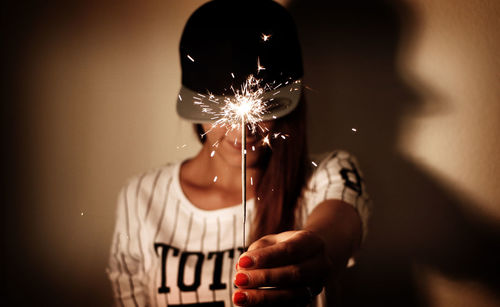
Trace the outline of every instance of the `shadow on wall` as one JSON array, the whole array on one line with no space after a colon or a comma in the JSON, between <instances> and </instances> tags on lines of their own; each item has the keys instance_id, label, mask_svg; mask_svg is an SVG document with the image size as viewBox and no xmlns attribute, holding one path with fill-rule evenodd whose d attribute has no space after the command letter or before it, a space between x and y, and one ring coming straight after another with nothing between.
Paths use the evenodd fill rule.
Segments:
<instances>
[{"instance_id":1,"label":"shadow on wall","mask_svg":"<svg viewBox=\"0 0 500 307\"><path fill-rule=\"evenodd\" d=\"M346 274L341 283L338 306L404 306L429 305L416 286L414 272L416 263L428 266L451 278L479 281L497 291L500 287L500 274L497 262L500 257L499 230L488 229L482 222L465 215L460 209L471 204L448 191L436 180L415 165L398 151L398 139L405 116L423 111L423 102L416 90L403 82L396 69L396 57L401 29L398 14L403 14L410 27L419 22L408 8L389 6L386 1L344 1L294 0L289 8L296 21L302 45L306 75L304 83L310 87L308 93L311 152L316 153L339 148L346 149L355 154L361 163L374 204L371 230L358 264ZM418 86L420 93L440 98L431 88ZM444 102L431 109L440 111L453 107Z\"/></svg>"}]
</instances>

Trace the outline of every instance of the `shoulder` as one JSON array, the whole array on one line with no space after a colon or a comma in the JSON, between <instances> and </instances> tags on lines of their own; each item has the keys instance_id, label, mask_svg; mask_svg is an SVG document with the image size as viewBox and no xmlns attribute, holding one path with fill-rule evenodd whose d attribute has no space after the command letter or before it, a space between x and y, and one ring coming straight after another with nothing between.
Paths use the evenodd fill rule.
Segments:
<instances>
[{"instance_id":1,"label":"shoulder","mask_svg":"<svg viewBox=\"0 0 500 307\"><path fill-rule=\"evenodd\" d=\"M359 168L357 160L353 155L346 151L340 150L326 153L317 156L313 166L315 166L307 187L314 190L316 188L326 185L330 185L338 183L343 185L348 182L352 182L361 183L362 179L362 174Z\"/></svg>"},{"instance_id":2,"label":"shoulder","mask_svg":"<svg viewBox=\"0 0 500 307\"><path fill-rule=\"evenodd\" d=\"M125 195L130 196L135 193L137 195L144 193L149 193L153 190L158 186L172 181L179 166L180 166L181 162L173 162L158 167L152 168L144 172L132 176L126 180L120 191L122 193Z\"/></svg>"}]
</instances>

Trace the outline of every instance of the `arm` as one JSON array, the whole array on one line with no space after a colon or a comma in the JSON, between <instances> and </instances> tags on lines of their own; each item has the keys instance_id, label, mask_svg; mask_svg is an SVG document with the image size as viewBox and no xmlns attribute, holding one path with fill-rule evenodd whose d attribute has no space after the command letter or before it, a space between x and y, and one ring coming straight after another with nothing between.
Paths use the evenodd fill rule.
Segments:
<instances>
[{"instance_id":1,"label":"arm","mask_svg":"<svg viewBox=\"0 0 500 307\"><path fill-rule=\"evenodd\" d=\"M249 306L264 303L275 305L279 303L286 303L292 305L299 303L308 303L314 295L319 293L328 280L335 279L346 266L348 260L356 251L365 235L370 211L370 202L365 190L363 181L357 167L355 159L345 152L338 152L325 159L316 170L310 181L304 204L307 219L303 221L303 230L289 231L263 237L252 244L247 252L240 257L235 282L241 291L235 293L234 300L237 305ZM261 287L273 287L265 289Z\"/></svg>"},{"instance_id":2,"label":"arm","mask_svg":"<svg viewBox=\"0 0 500 307\"><path fill-rule=\"evenodd\" d=\"M334 273L338 273L339 270L346 267L347 261L357 250L360 245L362 233L362 226L360 218L354 207L340 200L326 200L319 204L313 211L308 218L304 229L310 231L322 240L325 248L326 255L331 263Z\"/></svg>"}]
</instances>

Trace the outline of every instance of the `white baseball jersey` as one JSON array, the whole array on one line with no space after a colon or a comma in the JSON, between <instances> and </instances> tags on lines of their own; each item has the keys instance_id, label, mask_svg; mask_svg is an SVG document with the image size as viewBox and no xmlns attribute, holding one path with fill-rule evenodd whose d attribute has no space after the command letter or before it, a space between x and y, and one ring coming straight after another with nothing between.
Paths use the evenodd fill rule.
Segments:
<instances>
[{"instance_id":1,"label":"white baseball jersey","mask_svg":"<svg viewBox=\"0 0 500 307\"><path fill-rule=\"evenodd\" d=\"M118 306L209 306L227 307L232 306L232 295L235 289L233 282L235 272L235 264L243 250L242 245L242 232L243 210L241 205L215 210L202 210L191 203L182 191L179 179L180 163L174 163L145 173L130 180L123 188L119 194L116 225L112 243L108 273L114 292ZM300 207L302 219L299 223L303 224L316 205L327 199L340 199L354 206L361 217L364 237L366 233L369 214L369 203L362 178L353 157L344 152L334 152L321 162L314 171L300 200ZM248 200L247 205L247 234L249 233L254 209L254 200ZM322 292L311 305L325 306L325 296Z\"/></svg>"}]
</instances>

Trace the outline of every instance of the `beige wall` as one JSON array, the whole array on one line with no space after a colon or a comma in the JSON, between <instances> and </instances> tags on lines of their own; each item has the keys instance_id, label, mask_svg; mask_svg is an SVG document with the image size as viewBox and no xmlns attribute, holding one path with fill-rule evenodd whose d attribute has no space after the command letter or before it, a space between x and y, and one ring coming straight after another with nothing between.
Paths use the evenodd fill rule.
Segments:
<instances>
[{"instance_id":1,"label":"beige wall","mask_svg":"<svg viewBox=\"0 0 500 307\"><path fill-rule=\"evenodd\" d=\"M460 280L449 277L439 261L426 261L429 255L414 257L414 251L405 245L409 237L419 243L429 237L412 237L412 232L425 228L426 214L432 215L436 207L415 204L393 195L392 182L399 181L404 191L428 195L429 204L441 202L443 192L461 200L439 211L442 218L433 222L441 224L451 212L477 215L473 223L493 225L500 223L500 154L500 121L500 42L497 31L500 27L500 2L494 0L472 1L408 1L397 4L402 30L399 36L370 42L364 51L360 29L346 22L348 32L337 32L339 40L329 44L324 36L314 34L321 27L336 26L336 20L313 21L300 7L319 13L312 1L290 1L304 44L304 53L309 91L312 152L328 150L338 146L347 148L359 156L376 202L372 241L367 243L366 264L350 280L356 287L358 278L384 273L391 260L400 263L392 269L408 270L407 281L418 281L415 299L434 306L469 306L472 299L483 307L500 304L486 285L472 274L460 275ZM59 296L61 302L78 302L82 305L109 304L111 292L104 272L112 232L117 191L127 178L143 170L192 155L199 149L190 125L177 118L174 108L180 77L177 49L182 27L190 13L203 2L182 0L147 4L140 2L118 5L87 4L65 10L47 9L32 29L20 72L25 102L21 109L22 121L18 123L24 148L20 160L25 172L21 181L30 189L24 192L32 204L17 209L22 219L16 222L29 245L27 257L41 271L38 282L45 281L42 297ZM397 101L419 101L404 106L405 112L394 113ZM401 251L401 262L382 252ZM328 100L337 101L333 106L321 105ZM352 134L351 127L358 127L358 135ZM374 16L376 23L383 24L384 20ZM324 141L329 135L339 141ZM380 33L392 32L381 26ZM349 8L349 13L355 15L356 8ZM392 11L382 4L384 12ZM363 16L372 16L361 9ZM404 169L400 172L385 169Z\"/></svg>"},{"instance_id":2,"label":"beige wall","mask_svg":"<svg viewBox=\"0 0 500 307\"><path fill-rule=\"evenodd\" d=\"M408 117L402 129L399 148L420 167L434 176L460 198L469 200L461 205L466 214L477 215L480 223L495 225L497 236L500 223L500 142L500 37L497 30L500 26L500 2L493 0L467 1L434 1L408 0L408 5L414 10L415 22L407 25L398 62L403 77L418 90L424 103L422 112ZM498 288L489 288L472 280L459 280L444 276L440 273L417 266L415 271L423 291L428 298L431 306L498 306L500 302ZM493 241L488 252L498 256L498 241ZM499 271L491 266L492 274ZM476 261L481 262L481 258L477 257Z\"/></svg>"},{"instance_id":3,"label":"beige wall","mask_svg":"<svg viewBox=\"0 0 500 307\"><path fill-rule=\"evenodd\" d=\"M488 216L491 220L500 224L500 196L498 188L500 181L500 139L498 135L500 128L500 37L497 31L500 26L500 2L492 0L470 1L427 1L411 0L407 3L415 10L416 20L404 37L399 60L401 71L408 82L420 90L427 111L410 117L404 127L401 139L401 150L423 167L437 176L448 186L456 192L474 200L479 206L469 209Z\"/></svg>"}]
</instances>

